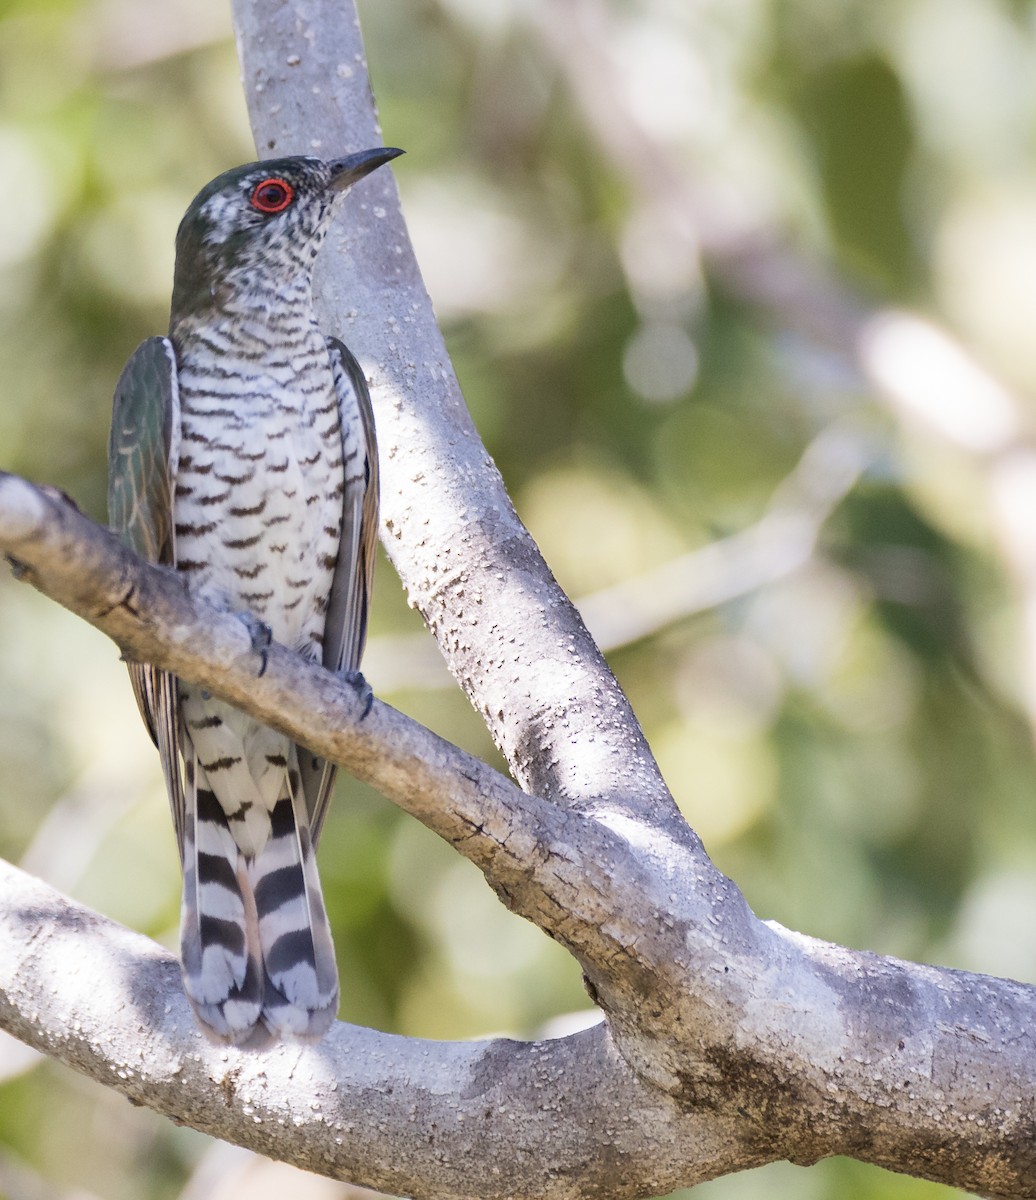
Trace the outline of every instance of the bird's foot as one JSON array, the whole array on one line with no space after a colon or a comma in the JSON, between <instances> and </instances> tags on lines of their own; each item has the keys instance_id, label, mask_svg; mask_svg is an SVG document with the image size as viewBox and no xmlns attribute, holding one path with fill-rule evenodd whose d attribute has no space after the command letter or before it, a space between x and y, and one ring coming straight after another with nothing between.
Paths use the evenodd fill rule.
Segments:
<instances>
[{"instance_id":1,"label":"bird's foot","mask_svg":"<svg viewBox=\"0 0 1036 1200\"><path fill-rule=\"evenodd\" d=\"M370 714L374 699L374 693L362 672L358 670L343 669L337 673L337 677L345 684L353 688L356 692L364 707L360 717L361 722Z\"/></svg>"},{"instance_id":2,"label":"bird's foot","mask_svg":"<svg viewBox=\"0 0 1036 1200\"><path fill-rule=\"evenodd\" d=\"M260 658L260 666L257 677L262 677L268 665L268 650L273 641L272 629L269 625L248 611L239 611L234 614L247 630L251 641L252 649Z\"/></svg>"},{"instance_id":3,"label":"bird's foot","mask_svg":"<svg viewBox=\"0 0 1036 1200\"><path fill-rule=\"evenodd\" d=\"M15 579L20 581L26 579L30 572L29 566L11 554L5 554L4 558L10 567L13 575Z\"/></svg>"}]
</instances>

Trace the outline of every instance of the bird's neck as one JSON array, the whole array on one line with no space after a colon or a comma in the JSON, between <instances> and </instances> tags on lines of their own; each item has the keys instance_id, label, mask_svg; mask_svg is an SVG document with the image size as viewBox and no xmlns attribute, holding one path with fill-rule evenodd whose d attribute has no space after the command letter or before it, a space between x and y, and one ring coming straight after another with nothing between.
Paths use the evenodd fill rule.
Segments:
<instances>
[{"instance_id":1,"label":"bird's neck","mask_svg":"<svg viewBox=\"0 0 1036 1200\"><path fill-rule=\"evenodd\" d=\"M232 327L244 332L250 329L269 329L274 325L298 331L314 324L311 280L307 272L277 277L261 269L253 268L237 272L193 290L188 298L174 295L170 321L170 333L175 343L185 341L203 331Z\"/></svg>"}]
</instances>

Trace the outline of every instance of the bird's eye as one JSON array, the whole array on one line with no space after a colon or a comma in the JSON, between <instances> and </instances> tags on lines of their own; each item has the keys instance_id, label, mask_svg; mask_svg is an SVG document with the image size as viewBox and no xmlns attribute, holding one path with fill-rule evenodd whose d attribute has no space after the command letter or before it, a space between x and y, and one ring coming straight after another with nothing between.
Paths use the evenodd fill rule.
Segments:
<instances>
[{"instance_id":1,"label":"bird's eye","mask_svg":"<svg viewBox=\"0 0 1036 1200\"><path fill-rule=\"evenodd\" d=\"M265 214L274 214L284 211L292 202L294 198L294 188L285 180L280 178L272 177L263 180L256 185L251 194L250 201L253 208Z\"/></svg>"}]
</instances>

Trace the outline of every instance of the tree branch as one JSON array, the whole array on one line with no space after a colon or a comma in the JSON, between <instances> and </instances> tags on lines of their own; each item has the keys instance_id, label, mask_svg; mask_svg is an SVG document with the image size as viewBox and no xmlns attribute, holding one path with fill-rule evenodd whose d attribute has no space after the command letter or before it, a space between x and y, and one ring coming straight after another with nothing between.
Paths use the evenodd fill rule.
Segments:
<instances>
[{"instance_id":1,"label":"tree branch","mask_svg":"<svg viewBox=\"0 0 1036 1200\"><path fill-rule=\"evenodd\" d=\"M602 929L601 898L610 891L607 880L621 854L620 840L600 825L523 792L485 764L377 700L365 718L357 690L277 644L257 653L243 622L191 598L181 575L137 560L110 532L95 525L59 494L0 471L0 550L15 566L17 574L115 640L128 660L152 662L207 688L339 764L414 815L478 866L512 909L534 921L571 950L589 972L613 974L623 954L623 939L633 937L628 920L616 912ZM588 904L585 885L595 883Z\"/></svg>"},{"instance_id":2,"label":"tree branch","mask_svg":"<svg viewBox=\"0 0 1036 1200\"><path fill-rule=\"evenodd\" d=\"M784 1157L804 1164L835 1152L1003 1197L1036 1197L1036 1058L1032 1051L1036 988L839 949L755 919L737 889L714 869L670 800L626 700L517 519L464 409L385 180L326 263L324 326L356 347L373 378L384 465L386 531L398 570L529 794L381 703L362 721L355 691L275 645L263 662L237 618L194 603L176 574L142 564L56 494L0 476L0 548L28 580L111 635L128 655L154 661L230 700L373 784L473 859L507 903L564 943L581 962L608 1023L557 1042L450 1044L405 1040L339 1024L320 1045L259 1054L207 1046L194 1028L170 956L10 867L0 867L0 1024L33 1045L179 1121L323 1173L424 1197L621 1197L657 1193ZM343 151L376 138L356 27L310 0L256 0L238 7L238 29L262 152Z\"/></svg>"},{"instance_id":3,"label":"tree branch","mask_svg":"<svg viewBox=\"0 0 1036 1200\"><path fill-rule=\"evenodd\" d=\"M411 249L391 171L372 176L329 238L317 275L318 312L323 329L342 338L361 360L372 384L380 447L384 542L413 603L419 608L453 672L479 712L520 783L530 791L564 804L611 808L672 831L683 824L628 703L568 597L561 591L514 510L505 488L469 417ZM354 5L329 7L320 0L237 0L233 12L255 141L263 154L342 152L380 142Z\"/></svg>"},{"instance_id":4,"label":"tree branch","mask_svg":"<svg viewBox=\"0 0 1036 1200\"><path fill-rule=\"evenodd\" d=\"M639 1085L609 1048L603 1025L559 1041L446 1043L405 1039L340 1023L315 1047L282 1046L260 1055L208 1045L198 1032L180 985L176 959L147 940L67 900L45 885L0 861L0 1023L28 1043L173 1120L316 1172L391 1191L487 1200L510 1195L570 1194L564 1178L581 1178L602 1197L617 1193L609 1185L609 1163L628 1160L660 1192L675 1185L672 1157L655 1137L644 1139L644 1127L670 1131L675 1104ZM715 1147L705 1119L683 1118L683 1135L695 1144ZM579 1078L586 1103L568 1107L564 1099L572 1078Z\"/></svg>"},{"instance_id":5,"label":"tree branch","mask_svg":"<svg viewBox=\"0 0 1036 1200\"><path fill-rule=\"evenodd\" d=\"M385 1100L377 1139L353 1141L339 1153L322 1103L313 1119L300 1117L290 1075L245 1052L201 1050L168 955L8 868L0 953L0 1024L26 1041L180 1120L275 1156L374 1186L435 1196L568 1195L573 1177L596 1195L629 1196L691 1183L780 1157L806 1162L836 1152L1004 1196L1036 1196L1036 1068L1031 1050L1036 988L841 950L755 919L734 886L714 870L686 825L674 837L615 810L580 813L531 796L387 706L376 702L365 721L354 689L274 644L264 667L241 621L191 600L179 575L139 561L59 494L0 474L0 548L21 576L115 638L122 648L203 685L376 785L473 860L509 905L559 939L578 957L609 1021L607 1027L538 1050L505 1044L430 1050L423 1044L337 1027L330 1045L284 1052L311 1103L317 1063L329 1090L337 1079L342 1126L355 1134L374 1088ZM396 1153L412 1144L414 1119L406 1105L432 1078L444 1109L427 1109L435 1150ZM456 1085L500 1059L508 1066L493 1095ZM521 1143L521 1156L499 1131L513 1120L542 1141ZM377 1088L355 1065L358 1057L393 1067ZM453 1167L477 1152L484 1167L459 1183ZM548 1129L522 1110L521 1096L534 1112L553 1114ZM602 1162L614 1167L607 1186L598 1179ZM293 1130L290 1146L280 1134L282 1120ZM646 1122L631 1131L625 1110Z\"/></svg>"},{"instance_id":6,"label":"tree branch","mask_svg":"<svg viewBox=\"0 0 1036 1200\"><path fill-rule=\"evenodd\" d=\"M761 517L746 528L575 600L575 605L601 650L611 651L662 631L673 623L748 594L792 575L813 560L824 524L857 481L870 457L862 435L839 421L826 428L811 441L791 473L779 484ZM425 633L381 635L368 643L365 662L376 664L377 678L395 688L441 689L453 683Z\"/></svg>"}]
</instances>

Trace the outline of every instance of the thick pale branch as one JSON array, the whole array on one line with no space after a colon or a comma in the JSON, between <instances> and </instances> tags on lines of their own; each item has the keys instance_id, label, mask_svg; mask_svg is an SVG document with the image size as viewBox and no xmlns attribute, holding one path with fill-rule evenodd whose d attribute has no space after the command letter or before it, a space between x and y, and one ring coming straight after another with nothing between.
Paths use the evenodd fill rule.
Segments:
<instances>
[{"instance_id":1,"label":"thick pale branch","mask_svg":"<svg viewBox=\"0 0 1036 1200\"><path fill-rule=\"evenodd\" d=\"M111 637L129 660L153 662L209 688L342 765L424 820L449 841L463 841L473 858L480 838L472 830L482 819L503 831L508 814L536 802L479 760L465 753L377 700L362 721L364 702L355 688L275 644L258 652L243 621L190 598L181 575L144 563L124 547L112 533L92 523L63 495L0 471L0 549L19 576Z\"/></svg>"},{"instance_id":2,"label":"thick pale branch","mask_svg":"<svg viewBox=\"0 0 1036 1200\"><path fill-rule=\"evenodd\" d=\"M607 978L620 973L623 961L640 968L639 959L625 954L625 943L635 939L641 914L622 915L608 900L616 873L632 878L641 872L624 839L597 822L527 794L492 769L385 704L375 700L367 717L356 689L276 644L257 652L242 621L191 598L180 575L139 561L110 533L87 519L62 495L0 471L0 549L24 579L114 639L128 659L155 663L206 687L339 764L404 808L472 860L513 910L534 921L571 950L604 990Z\"/></svg>"},{"instance_id":3,"label":"thick pale branch","mask_svg":"<svg viewBox=\"0 0 1036 1200\"><path fill-rule=\"evenodd\" d=\"M176 961L155 944L68 900L33 878L0 861L0 1027L135 1101L219 1137L314 1171L396 1193L488 1200L512 1195L564 1197L577 1194L565 1180L583 1180L578 1191L603 1197L628 1193L626 1170L643 1180L643 1190L665 1192L678 1183L682 1144L707 1158L718 1154L718 1125L711 1119L680 1114L674 1102L638 1084L611 1049L603 1025L563 1040L523 1043L503 1039L479 1043L443 1043L401 1038L339 1023L316 1047L285 1046L260 1054L211 1046L199 1035L180 986ZM565 1101L573 1079L580 1080L580 1105Z\"/></svg>"},{"instance_id":4,"label":"thick pale branch","mask_svg":"<svg viewBox=\"0 0 1036 1200\"><path fill-rule=\"evenodd\" d=\"M527 1052L506 1044L443 1049L338 1027L327 1044L272 1060L204 1049L202 1055L171 963L150 944L74 907L12 868L4 873L7 895L0 898L0 1026L175 1118L315 1169L428 1195L638 1195L786 1156L804 1162L838 1152L1006 1196L1036 1197L1036 1077L1030 1031L1036 1022L1036 989L859 954L794 935L754 919L734 887L702 864L695 838L672 838L621 813L577 814L523 793L501 777L382 704L358 725L361 703L352 689L274 645L264 671L243 625L233 616L193 605L177 575L142 564L61 496L0 475L0 546L23 576L115 637L127 650L184 673L355 770L469 854L513 907L539 923L578 954L608 1016L608 1029ZM459 1183L455 1168L470 1152L475 1137L493 1182ZM550 1128L530 1125L517 1098L528 1093L555 1115ZM496 1131L513 1120L528 1133L521 1164ZM430 1123L437 1152L409 1153L413 1122ZM615 1095L645 1126L611 1125ZM338 1079L340 1108L331 1122L322 1099ZM279 1122L307 1130L289 1154ZM450 1121L425 1104L433 1080ZM366 1123L372 1091L381 1122L375 1139ZM291 1071L299 1078L312 1116L301 1115ZM457 1085L472 1073L493 1083L482 1091ZM585 1136L594 1125L610 1130L606 1146ZM622 1164L603 1185L600 1172L618 1154ZM391 1067L379 1086L367 1076Z\"/></svg>"},{"instance_id":5,"label":"thick pale branch","mask_svg":"<svg viewBox=\"0 0 1036 1200\"><path fill-rule=\"evenodd\" d=\"M319 1046L254 1056L201 1043L168 955L10 868L0 868L0 1026L175 1119L325 1173L426 1197L644 1196L785 1156L804 1163L837 1152L1000 1196L1036 1197L1036 1071L1030 1033L1036 1022L1036 988L844 951L760 922L709 862L670 800L624 697L518 521L465 411L410 255L387 174L354 198L353 219L325 260L323 325L353 344L373 376L383 457L386 533L401 575L519 777L541 800L379 703L364 721L355 691L276 646L263 662L237 618L194 605L176 575L141 564L60 498L9 476L0 478L0 548L35 585L110 634L125 651L194 679L368 780L474 860L509 904L566 943L580 959L609 1023L559 1042L447 1045L400 1039L339 1025ZM342 152L378 138L355 24L313 0L240 0L237 25L261 152Z\"/></svg>"},{"instance_id":6,"label":"thick pale branch","mask_svg":"<svg viewBox=\"0 0 1036 1200\"><path fill-rule=\"evenodd\" d=\"M365 180L323 254L316 282L321 325L351 345L371 379L382 459L382 506L386 547L412 599L433 631L453 673L467 691L523 787L565 804L617 810L674 831L682 822L626 699L568 598L563 594L514 511L502 481L471 423L410 246L390 171ZM353 3L330 7L320 0L236 0L234 15L252 124L260 154L339 153L380 141Z\"/></svg>"}]
</instances>

